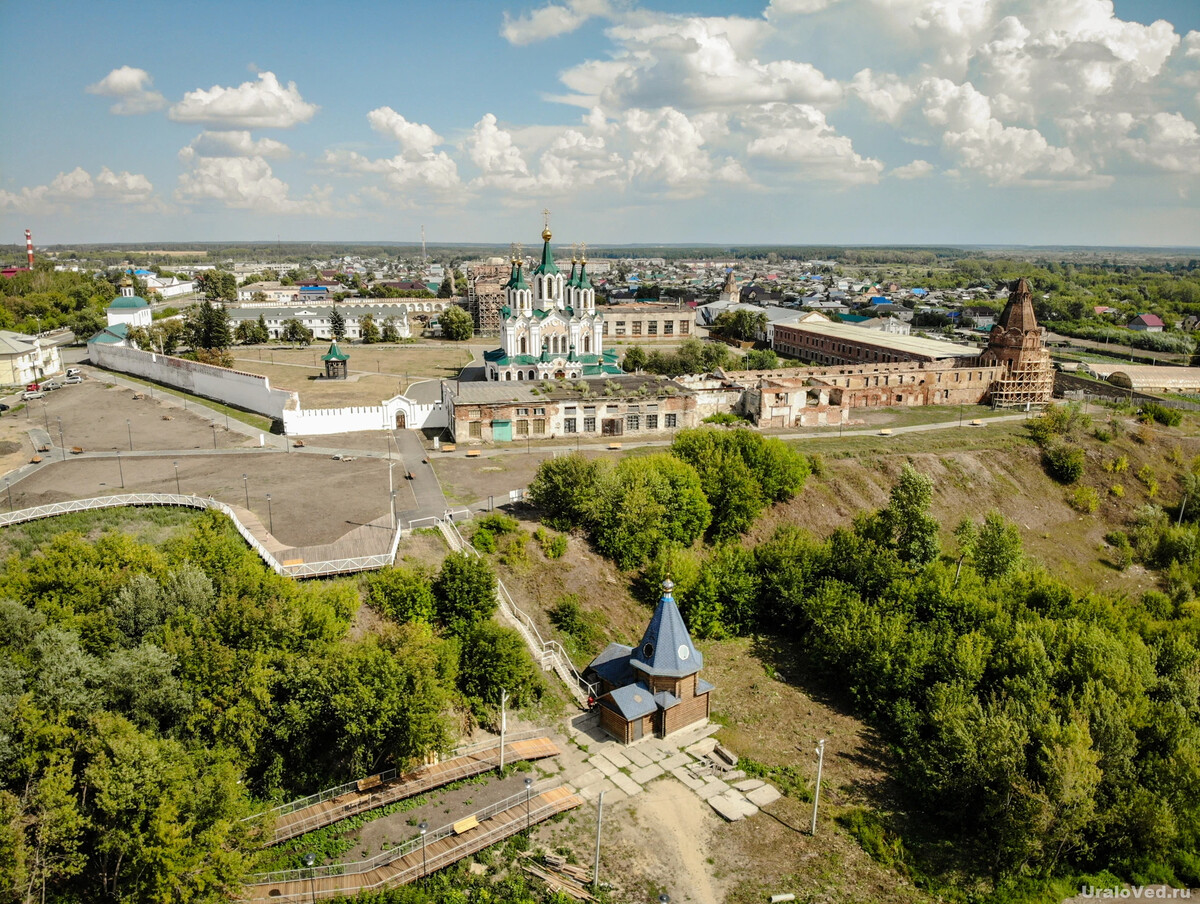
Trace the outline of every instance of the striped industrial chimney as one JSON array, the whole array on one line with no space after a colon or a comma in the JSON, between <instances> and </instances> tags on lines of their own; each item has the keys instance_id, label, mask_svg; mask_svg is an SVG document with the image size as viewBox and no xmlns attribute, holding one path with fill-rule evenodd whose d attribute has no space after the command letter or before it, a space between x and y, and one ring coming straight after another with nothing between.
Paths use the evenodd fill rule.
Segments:
<instances>
[{"instance_id":1,"label":"striped industrial chimney","mask_svg":"<svg viewBox=\"0 0 1200 904\"><path fill-rule=\"evenodd\" d=\"M34 255L31 229L26 229L25 231L28 265L31 270L34 268Z\"/></svg>"}]
</instances>

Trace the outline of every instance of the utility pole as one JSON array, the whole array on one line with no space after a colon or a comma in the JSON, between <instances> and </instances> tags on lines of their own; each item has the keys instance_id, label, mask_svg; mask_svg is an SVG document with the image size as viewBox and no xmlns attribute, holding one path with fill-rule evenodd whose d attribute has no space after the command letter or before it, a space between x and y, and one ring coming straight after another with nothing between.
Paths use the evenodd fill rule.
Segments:
<instances>
[{"instance_id":1,"label":"utility pole","mask_svg":"<svg viewBox=\"0 0 1200 904\"><path fill-rule=\"evenodd\" d=\"M499 767L501 775L503 774L504 765L505 749L506 721L506 703L508 694L506 690L501 690L501 735L500 752Z\"/></svg>"},{"instance_id":2,"label":"utility pole","mask_svg":"<svg viewBox=\"0 0 1200 904\"><path fill-rule=\"evenodd\" d=\"M601 834L602 823L603 801L605 791L601 790L597 802L597 822L595 848L593 878L593 890L599 891L599 873Z\"/></svg>"},{"instance_id":3,"label":"utility pole","mask_svg":"<svg viewBox=\"0 0 1200 904\"><path fill-rule=\"evenodd\" d=\"M825 740L821 738L816 749L818 756L818 770L813 805L811 832L810 834L815 836L817 825L817 818L821 781Z\"/></svg>"}]
</instances>

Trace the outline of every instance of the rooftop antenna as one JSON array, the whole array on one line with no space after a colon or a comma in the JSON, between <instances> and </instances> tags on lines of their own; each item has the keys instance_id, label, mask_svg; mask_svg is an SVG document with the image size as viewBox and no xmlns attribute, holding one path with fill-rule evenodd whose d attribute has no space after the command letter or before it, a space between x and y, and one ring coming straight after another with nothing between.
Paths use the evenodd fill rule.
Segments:
<instances>
[{"instance_id":1,"label":"rooftop antenna","mask_svg":"<svg viewBox=\"0 0 1200 904\"><path fill-rule=\"evenodd\" d=\"M426 249L426 243L425 228L422 223L421 230L422 258L423 265L427 261Z\"/></svg>"}]
</instances>

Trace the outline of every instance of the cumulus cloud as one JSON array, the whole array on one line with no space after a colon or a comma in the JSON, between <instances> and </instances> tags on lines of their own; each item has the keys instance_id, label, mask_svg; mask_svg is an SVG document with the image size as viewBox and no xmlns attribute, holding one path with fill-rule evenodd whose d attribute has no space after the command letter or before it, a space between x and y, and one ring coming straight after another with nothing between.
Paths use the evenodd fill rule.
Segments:
<instances>
[{"instance_id":1,"label":"cumulus cloud","mask_svg":"<svg viewBox=\"0 0 1200 904\"><path fill-rule=\"evenodd\" d=\"M863 102L875 117L894 125L898 123L915 96L915 91L898 76L892 73L877 74L868 68L857 72L850 83L850 91Z\"/></svg>"},{"instance_id":2,"label":"cumulus cloud","mask_svg":"<svg viewBox=\"0 0 1200 904\"><path fill-rule=\"evenodd\" d=\"M282 86L273 72L261 72L257 81L245 82L236 87L214 86L209 90L199 89L186 93L183 100L171 107L169 113L170 119L183 122L203 122L230 129L289 128L310 120L320 108L303 100L294 81Z\"/></svg>"},{"instance_id":3,"label":"cumulus cloud","mask_svg":"<svg viewBox=\"0 0 1200 904\"><path fill-rule=\"evenodd\" d=\"M563 73L562 82L575 93L567 98L585 106L601 105L611 109L672 107L690 112L742 104L755 104L776 101L831 105L842 99L842 87L808 62L786 59L763 62L755 54L757 45L771 34L766 22L732 17L689 17L656 15L610 28L607 34L621 47L616 59L587 61Z\"/></svg>"},{"instance_id":4,"label":"cumulus cloud","mask_svg":"<svg viewBox=\"0 0 1200 904\"><path fill-rule=\"evenodd\" d=\"M268 138L254 139L249 131L237 130L235 131L204 131L186 147L180 151L180 159L185 163L197 156L214 157L256 157L282 159L289 157L291 153L290 148L281 142Z\"/></svg>"},{"instance_id":5,"label":"cumulus cloud","mask_svg":"<svg viewBox=\"0 0 1200 904\"><path fill-rule=\"evenodd\" d=\"M499 127L495 114L487 113L475 125L466 145L470 158L481 174L475 183L482 185L490 185L512 189L527 188L530 183L529 169L520 150L516 145L510 132Z\"/></svg>"},{"instance_id":6,"label":"cumulus cloud","mask_svg":"<svg viewBox=\"0 0 1200 904\"><path fill-rule=\"evenodd\" d=\"M746 147L747 154L752 158L788 165L789 171L794 177L851 184L876 183L885 165L880 161L863 157L854 150L852 142L848 137L839 134L829 125L823 112L808 105L768 104L746 118L748 130L757 135Z\"/></svg>"},{"instance_id":7,"label":"cumulus cloud","mask_svg":"<svg viewBox=\"0 0 1200 904\"><path fill-rule=\"evenodd\" d=\"M118 115L134 115L157 111L166 106L166 101L163 95L151 88L154 79L144 70L126 65L113 70L100 81L85 88L87 93L118 99L109 109L111 113Z\"/></svg>"},{"instance_id":8,"label":"cumulus cloud","mask_svg":"<svg viewBox=\"0 0 1200 904\"><path fill-rule=\"evenodd\" d=\"M912 180L926 178L932 175L935 171L934 165L927 161L918 159L890 171L889 175L899 180Z\"/></svg>"},{"instance_id":9,"label":"cumulus cloud","mask_svg":"<svg viewBox=\"0 0 1200 904\"><path fill-rule=\"evenodd\" d=\"M500 33L509 43L520 46L555 37L574 31L592 17L608 15L610 8L609 0L571 0L564 4L551 3L515 18L505 11Z\"/></svg>"},{"instance_id":10,"label":"cumulus cloud","mask_svg":"<svg viewBox=\"0 0 1200 904\"><path fill-rule=\"evenodd\" d=\"M390 137L397 141L405 151L423 154L431 153L435 147L442 142L442 138L428 125L408 121L393 109L385 106L371 111L367 115L369 124L376 132Z\"/></svg>"},{"instance_id":11,"label":"cumulus cloud","mask_svg":"<svg viewBox=\"0 0 1200 904\"><path fill-rule=\"evenodd\" d=\"M630 176L645 188L653 191L665 188L668 194L677 197L693 197L703 195L711 183L746 183L749 178L740 162L732 157L716 158L706 146L710 139L728 131L725 117L715 114L704 114L690 118L679 110L668 107L655 110L634 109L626 111L622 123L624 134L632 148L629 158Z\"/></svg>"},{"instance_id":12,"label":"cumulus cloud","mask_svg":"<svg viewBox=\"0 0 1200 904\"><path fill-rule=\"evenodd\" d=\"M124 204L145 204L153 200L153 184L143 175L126 171L116 172L104 166L94 177L80 166L71 171L59 173L49 184L22 188L19 192L0 191L0 207L24 211L38 209L45 205L73 204L96 201Z\"/></svg>"},{"instance_id":13,"label":"cumulus cloud","mask_svg":"<svg viewBox=\"0 0 1200 904\"><path fill-rule=\"evenodd\" d=\"M180 175L175 192L176 200L188 204L215 203L231 209L246 210L258 213L282 213L325 217L343 215L332 203L332 189L314 186L306 198L292 199L289 184L275 176L269 163L261 157L196 157L191 162L190 169Z\"/></svg>"}]
</instances>

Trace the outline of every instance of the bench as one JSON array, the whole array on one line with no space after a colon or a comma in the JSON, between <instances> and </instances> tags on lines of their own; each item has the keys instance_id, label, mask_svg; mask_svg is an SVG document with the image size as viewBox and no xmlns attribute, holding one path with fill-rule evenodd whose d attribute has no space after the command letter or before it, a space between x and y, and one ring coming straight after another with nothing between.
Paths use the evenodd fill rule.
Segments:
<instances>
[{"instance_id":1,"label":"bench","mask_svg":"<svg viewBox=\"0 0 1200 904\"><path fill-rule=\"evenodd\" d=\"M984 422L980 419L974 419L969 422L969 426L982 426Z\"/></svg>"},{"instance_id":2,"label":"bench","mask_svg":"<svg viewBox=\"0 0 1200 904\"><path fill-rule=\"evenodd\" d=\"M622 443L618 442L610 442L607 447L608 450L620 450L622 447Z\"/></svg>"},{"instance_id":3,"label":"bench","mask_svg":"<svg viewBox=\"0 0 1200 904\"><path fill-rule=\"evenodd\" d=\"M381 775L378 774L366 777L356 782L357 789L361 792L383 785Z\"/></svg>"},{"instance_id":4,"label":"bench","mask_svg":"<svg viewBox=\"0 0 1200 904\"><path fill-rule=\"evenodd\" d=\"M475 449L471 449L466 452L466 457L470 458L479 457L481 454L481 450Z\"/></svg>"},{"instance_id":5,"label":"bench","mask_svg":"<svg viewBox=\"0 0 1200 904\"><path fill-rule=\"evenodd\" d=\"M447 453L456 451L456 445L453 443L447 443L443 444L441 448L443 452Z\"/></svg>"},{"instance_id":6,"label":"bench","mask_svg":"<svg viewBox=\"0 0 1200 904\"><path fill-rule=\"evenodd\" d=\"M74 446L70 450L72 454L77 454L75 455L81 454L85 451L83 447L78 446Z\"/></svg>"},{"instance_id":7,"label":"bench","mask_svg":"<svg viewBox=\"0 0 1200 904\"><path fill-rule=\"evenodd\" d=\"M879 436L888 436L892 435L892 430L889 428L884 428L879 431Z\"/></svg>"},{"instance_id":8,"label":"bench","mask_svg":"<svg viewBox=\"0 0 1200 904\"><path fill-rule=\"evenodd\" d=\"M479 822L476 816L470 816L454 823L452 827L453 833L457 835L462 834L474 828L478 827Z\"/></svg>"},{"instance_id":9,"label":"bench","mask_svg":"<svg viewBox=\"0 0 1200 904\"><path fill-rule=\"evenodd\" d=\"M293 448L305 448L305 441L298 439L293 441Z\"/></svg>"}]
</instances>

